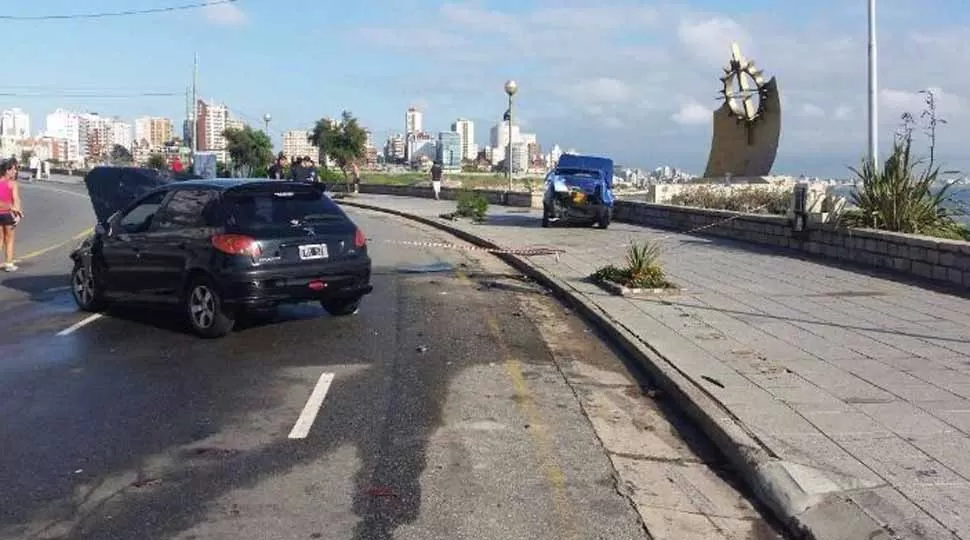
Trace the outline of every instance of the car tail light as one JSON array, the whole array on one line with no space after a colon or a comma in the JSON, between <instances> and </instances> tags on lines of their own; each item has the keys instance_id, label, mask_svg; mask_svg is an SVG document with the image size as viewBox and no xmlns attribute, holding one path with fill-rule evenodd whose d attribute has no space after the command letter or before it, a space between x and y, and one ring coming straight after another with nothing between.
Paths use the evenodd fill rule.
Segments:
<instances>
[{"instance_id":1,"label":"car tail light","mask_svg":"<svg viewBox=\"0 0 970 540\"><path fill-rule=\"evenodd\" d=\"M365 247L367 242L364 234L360 228L356 228L354 243L355 248L359 249Z\"/></svg>"},{"instance_id":2,"label":"car tail light","mask_svg":"<svg viewBox=\"0 0 970 540\"><path fill-rule=\"evenodd\" d=\"M256 240L248 236L233 234L220 234L212 237L211 241L213 246L221 252L233 255L248 255L254 257L259 257L262 252L260 245Z\"/></svg>"}]
</instances>

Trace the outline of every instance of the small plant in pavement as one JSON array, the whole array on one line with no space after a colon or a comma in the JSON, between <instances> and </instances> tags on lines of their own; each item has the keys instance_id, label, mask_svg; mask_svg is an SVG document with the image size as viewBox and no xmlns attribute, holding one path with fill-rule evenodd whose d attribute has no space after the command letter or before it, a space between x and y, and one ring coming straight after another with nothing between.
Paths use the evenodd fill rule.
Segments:
<instances>
[{"instance_id":1,"label":"small plant in pavement","mask_svg":"<svg viewBox=\"0 0 970 540\"><path fill-rule=\"evenodd\" d=\"M604 281L635 289L659 289L672 288L673 286L667 279L659 260L660 248L656 242L646 241L642 243L635 243L627 250L625 266L621 268L614 265L608 265L597 270L591 277L596 281Z\"/></svg>"},{"instance_id":2,"label":"small plant in pavement","mask_svg":"<svg viewBox=\"0 0 970 540\"><path fill-rule=\"evenodd\" d=\"M462 191L457 196L457 208L456 215L463 217L468 217L478 222L484 221L488 208L488 200L484 195L470 191Z\"/></svg>"}]
</instances>

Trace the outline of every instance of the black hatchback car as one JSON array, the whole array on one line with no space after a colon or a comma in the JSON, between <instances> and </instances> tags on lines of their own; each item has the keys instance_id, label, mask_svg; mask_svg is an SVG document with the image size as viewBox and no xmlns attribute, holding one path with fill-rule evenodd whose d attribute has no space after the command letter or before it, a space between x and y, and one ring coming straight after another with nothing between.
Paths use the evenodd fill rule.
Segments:
<instances>
[{"instance_id":1,"label":"black hatchback car","mask_svg":"<svg viewBox=\"0 0 970 540\"><path fill-rule=\"evenodd\" d=\"M72 294L81 310L98 311L111 301L180 305L194 331L204 337L222 337L231 331L238 315L247 310L262 310L286 303L319 301L327 312L338 317L355 313L363 296L373 291L370 282L372 265L363 233L352 220L325 194L322 185L262 179L199 179L178 181L132 169L121 171L105 167L92 170L84 179L98 220L94 233L82 242L71 255L74 265L71 276Z\"/></svg>"}]
</instances>

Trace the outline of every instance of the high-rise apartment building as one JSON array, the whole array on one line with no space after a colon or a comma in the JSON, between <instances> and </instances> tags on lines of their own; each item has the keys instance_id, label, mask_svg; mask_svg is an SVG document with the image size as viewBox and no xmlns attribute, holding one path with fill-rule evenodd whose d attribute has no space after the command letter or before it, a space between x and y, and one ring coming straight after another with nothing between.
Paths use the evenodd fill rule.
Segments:
<instances>
[{"instance_id":1,"label":"high-rise apartment building","mask_svg":"<svg viewBox=\"0 0 970 540\"><path fill-rule=\"evenodd\" d=\"M110 121L111 139L112 149L114 145L120 146L131 152L133 148L134 141L133 136L132 125L116 118Z\"/></svg>"},{"instance_id":2,"label":"high-rise apartment building","mask_svg":"<svg viewBox=\"0 0 970 540\"><path fill-rule=\"evenodd\" d=\"M65 140L63 156L55 158L66 162L78 162L81 158L80 135L80 120L79 115L73 112L62 109L57 109L46 116L46 135L58 139Z\"/></svg>"},{"instance_id":3,"label":"high-rise apartment building","mask_svg":"<svg viewBox=\"0 0 970 540\"><path fill-rule=\"evenodd\" d=\"M529 168L529 151L527 143L519 142L513 142L511 150L511 158L512 172L526 172Z\"/></svg>"},{"instance_id":4,"label":"high-rise apartment building","mask_svg":"<svg viewBox=\"0 0 970 540\"><path fill-rule=\"evenodd\" d=\"M440 132L439 135L437 149L437 159L445 170L461 170L462 152L460 134L451 130L450 132Z\"/></svg>"},{"instance_id":5,"label":"high-rise apartment building","mask_svg":"<svg viewBox=\"0 0 970 540\"><path fill-rule=\"evenodd\" d=\"M0 137L9 137L17 140L29 137L30 133L30 124L29 115L19 108L13 108L0 111Z\"/></svg>"},{"instance_id":6,"label":"high-rise apartment building","mask_svg":"<svg viewBox=\"0 0 970 540\"><path fill-rule=\"evenodd\" d=\"M283 154L289 158L309 156L315 160L317 159L319 153L317 148L309 142L310 130L291 130L283 133Z\"/></svg>"},{"instance_id":7,"label":"high-rise apartment building","mask_svg":"<svg viewBox=\"0 0 970 540\"><path fill-rule=\"evenodd\" d=\"M409 135L419 133L423 131L423 113L414 107L410 107L406 112L405 125L405 135Z\"/></svg>"},{"instance_id":8,"label":"high-rise apartment building","mask_svg":"<svg viewBox=\"0 0 970 540\"><path fill-rule=\"evenodd\" d=\"M213 151L218 152L225 151L227 147L227 142L223 134L229 126L229 109L224 105L199 100L197 106L198 113L197 120L198 151Z\"/></svg>"},{"instance_id":9,"label":"high-rise apartment building","mask_svg":"<svg viewBox=\"0 0 970 540\"><path fill-rule=\"evenodd\" d=\"M140 117L135 120L134 129L134 141L139 144L147 143L150 148L156 149L160 148L173 139L173 124L170 119L161 117Z\"/></svg>"},{"instance_id":10,"label":"high-rise apartment building","mask_svg":"<svg viewBox=\"0 0 970 540\"><path fill-rule=\"evenodd\" d=\"M465 160L473 160L477 158L478 149L475 143L474 128L474 123L470 120L463 118L459 118L452 124L451 129L459 135L462 152L461 158Z\"/></svg>"},{"instance_id":11,"label":"high-rise apartment building","mask_svg":"<svg viewBox=\"0 0 970 540\"><path fill-rule=\"evenodd\" d=\"M504 121L492 127L490 131L490 143L493 148L507 149L509 138L509 121ZM520 142L521 136L519 126L512 124L512 143Z\"/></svg>"},{"instance_id":12,"label":"high-rise apartment building","mask_svg":"<svg viewBox=\"0 0 970 540\"><path fill-rule=\"evenodd\" d=\"M131 149L131 142L130 125L124 123L114 119L103 117L96 113L86 113L78 116L79 122L79 138L81 157L90 160L100 160L109 156L115 144L128 143L127 149ZM121 126L116 130L116 123ZM128 135L124 133L127 126Z\"/></svg>"}]
</instances>

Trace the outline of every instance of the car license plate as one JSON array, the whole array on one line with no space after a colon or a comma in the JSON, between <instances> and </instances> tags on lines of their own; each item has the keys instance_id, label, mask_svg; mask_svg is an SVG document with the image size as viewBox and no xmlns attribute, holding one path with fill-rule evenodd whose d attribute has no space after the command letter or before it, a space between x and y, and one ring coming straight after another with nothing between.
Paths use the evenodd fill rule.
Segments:
<instances>
[{"instance_id":1,"label":"car license plate","mask_svg":"<svg viewBox=\"0 0 970 540\"><path fill-rule=\"evenodd\" d=\"M326 244L311 244L309 245L303 245L299 246L300 259L305 260L322 259L328 257L328 252Z\"/></svg>"}]
</instances>

